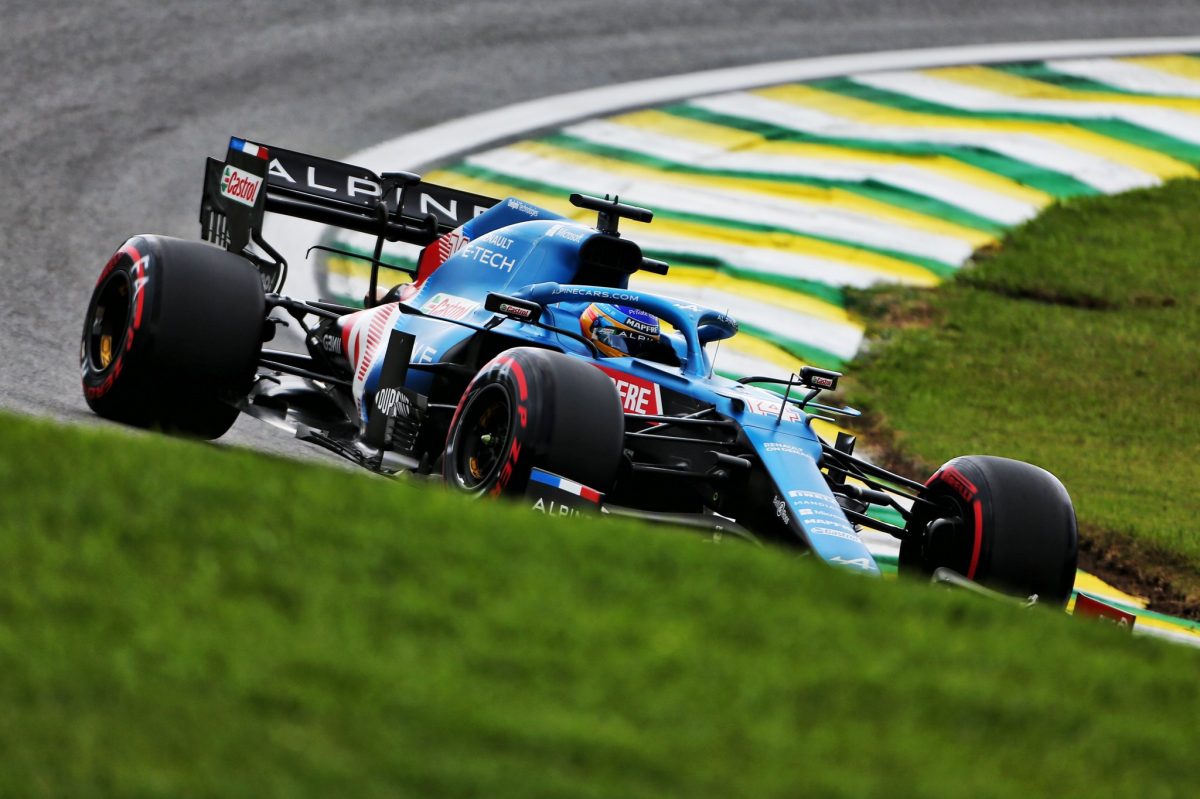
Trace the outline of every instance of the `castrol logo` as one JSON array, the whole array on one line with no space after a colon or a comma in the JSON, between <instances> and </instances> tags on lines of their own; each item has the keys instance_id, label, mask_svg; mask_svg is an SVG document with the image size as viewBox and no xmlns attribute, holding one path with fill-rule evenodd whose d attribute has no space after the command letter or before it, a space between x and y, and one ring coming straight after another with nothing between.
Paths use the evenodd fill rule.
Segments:
<instances>
[{"instance_id":1,"label":"castrol logo","mask_svg":"<svg viewBox=\"0 0 1200 799\"><path fill-rule=\"evenodd\" d=\"M220 187L220 194L244 205L254 206L262 181L260 177L240 170L230 165L225 165Z\"/></svg>"}]
</instances>

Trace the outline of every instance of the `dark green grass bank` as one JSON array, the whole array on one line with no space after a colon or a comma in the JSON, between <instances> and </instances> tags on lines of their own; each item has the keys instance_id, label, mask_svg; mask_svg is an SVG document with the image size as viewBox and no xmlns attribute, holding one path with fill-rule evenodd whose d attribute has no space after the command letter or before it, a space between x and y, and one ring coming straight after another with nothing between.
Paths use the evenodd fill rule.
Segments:
<instances>
[{"instance_id":1,"label":"dark green grass bank","mask_svg":"<svg viewBox=\"0 0 1200 799\"><path fill-rule=\"evenodd\" d=\"M1192 795L1197 784L1198 653L1045 611L1023 611L911 584L881 583L839 574L784 554L610 522L540 523L526 511L258 455L103 429L75 429L0 416L0 796L324 797L1003 796Z\"/></svg>"},{"instance_id":2,"label":"dark green grass bank","mask_svg":"<svg viewBox=\"0 0 1200 799\"><path fill-rule=\"evenodd\" d=\"M1156 190L1068 201L1011 233L995 253L983 253L956 279L933 291L879 289L853 297L856 308L867 315L875 342L854 369L854 399L874 412L876 421L893 432L898 456L930 468L957 454L994 453L1038 463L1059 475L1072 495L1093 557L1133 567L1149 588L1165 579L1174 584L1163 596L1176 610L1200 608L1200 319L1200 181L1179 181Z\"/></svg>"}]
</instances>

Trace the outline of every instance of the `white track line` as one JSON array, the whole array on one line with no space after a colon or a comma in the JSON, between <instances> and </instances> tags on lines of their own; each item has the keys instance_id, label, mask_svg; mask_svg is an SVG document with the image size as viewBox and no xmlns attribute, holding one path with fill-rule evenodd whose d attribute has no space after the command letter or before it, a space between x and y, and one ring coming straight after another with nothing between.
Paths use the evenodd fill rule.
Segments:
<instances>
[{"instance_id":1,"label":"white track line","mask_svg":"<svg viewBox=\"0 0 1200 799\"><path fill-rule=\"evenodd\" d=\"M977 45L882 52L783 61L640 81L546 97L464 117L387 141L348 157L354 163L379 170L416 169L502 140L526 136L535 131L581 119L693 97L756 87L886 70L921 69L941 66L1036 60L1175 53L1200 50L1200 36L1131 39L1085 40Z\"/></svg>"},{"instance_id":2,"label":"white track line","mask_svg":"<svg viewBox=\"0 0 1200 799\"><path fill-rule=\"evenodd\" d=\"M1046 66L1058 72L1092 80L1139 94L1182 97L1200 98L1200 82L1142 65L1106 58L1047 60Z\"/></svg>"}]
</instances>

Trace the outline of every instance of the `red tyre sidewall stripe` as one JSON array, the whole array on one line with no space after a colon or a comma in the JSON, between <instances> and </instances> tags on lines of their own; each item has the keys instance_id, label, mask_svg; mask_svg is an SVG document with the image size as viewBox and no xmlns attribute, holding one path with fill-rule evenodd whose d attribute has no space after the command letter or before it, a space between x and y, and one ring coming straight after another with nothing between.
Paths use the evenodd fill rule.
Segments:
<instances>
[{"instance_id":1,"label":"red tyre sidewall stripe","mask_svg":"<svg viewBox=\"0 0 1200 799\"><path fill-rule=\"evenodd\" d=\"M495 359L492 363L502 364L508 366L512 372L518 384L519 398L523 403L527 399L528 394L526 378L521 366L514 358L506 356L502 356Z\"/></svg>"},{"instance_id":2,"label":"red tyre sidewall stripe","mask_svg":"<svg viewBox=\"0 0 1200 799\"><path fill-rule=\"evenodd\" d=\"M122 248L113 254L108 261L97 279L94 288L98 288L103 281L108 276L119 261L121 256L126 248Z\"/></svg>"},{"instance_id":3,"label":"red tyre sidewall stripe","mask_svg":"<svg viewBox=\"0 0 1200 799\"><path fill-rule=\"evenodd\" d=\"M966 578L974 580L977 571L982 549L983 531L983 515L981 501L973 496L978 493L976 487L956 469L943 467L936 472L926 481L925 486L930 487L937 481L947 482L952 490L960 496L967 499L963 494L962 482L968 487L972 496L970 500L974 519L974 538L971 558ZM962 483L950 485L943 474L948 471L953 474L956 479Z\"/></svg>"},{"instance_id":4,"label":"red tyre sidewall stripe","mask_svg":"<svg viewBox=\"0 0 1200 799\"><path fill-rule=\"evenodd\" d=\"M518 384L519 403L516 410L520 427L524 428L527 423L527 410L524 404L528 397L527 381L523 369L517 360L508 355L500 355L484 366L471 381L461 396L451 420L448 430L446 441L443 447L444 452L449 448L455 432L456 426L472 390L480 380L495 371L506 367L511 371ZM509 467L515 466L516 455L519 455L520 446L515 435L513 445L508 455ZM498 491L494 490L490 492L497 495Z\"/></svg>"},{"instance_id":5,"label":"red tyre sidewall stripe","mask_svg":"<svg viewBox=\"0 0 1200 799\"><path fill-rule=\"evenodd\" d=\"M527 410L524 404L528 397L527 380L521 365L515 358L501 355L492 362L502 368L507 368L513 375L517 383L518 393L518 403L515 409L520 429L524 429L527 424ZM514 430L512 442L496 483L488 493L493 496L500 496L508 484L512 476L516 471L521 456L521 436L519 431Z\"/></svg>"},{"instance_id":6,"label":"red tyre sidewall stripe","mask_svg":"<svg viewBox=\"0 0 1200 799\"><path fill-rule=\"evenodd\" d=\"M967 579L974 579L977 570L982 547L983 529L983 514L980 500L976 499L972 504L974 516L974 541L972 554L970 564L967 575Z\"/></svg>"},{"instance_id":7,"label":"red tyre sidewall stripe","mask_svg":"<svg viewBox=\"0 0 1200 799\"><path fill-rule=\"evenodd\" d=\"M118 351L111 370L99 385L90 386L84 381L84 395L91 399L99 399L111 390L122 371L125 354L131 349L136 331L140 329L144 307L144 286L138 286L137 281L145 276L145 264L139 251L131 242L127 242L109 259L96 283L97 289L125 256L131 260L131 275L134 279L133 286L136 296L134 312L126 329L125 338L125 346Z\"/></svg>"},{"instance_id":8,"label":"red tyre sidewall stripe","mask_svg":"<svg viewBox=\"0 0 1200 799\"><path fill-rule=\"evenodd\" d=\"M143 281L146 277L146 263L142 258L136 249L131 246L129 249L137 267L135 282L136 292L136 302L135 313L133 323L133 330L140 329L143 316L145 294L144 287L144 282L139 284L139 281ZM130 341L132 341L132 332L130 336Z\"/></svg>"}]
</instances>

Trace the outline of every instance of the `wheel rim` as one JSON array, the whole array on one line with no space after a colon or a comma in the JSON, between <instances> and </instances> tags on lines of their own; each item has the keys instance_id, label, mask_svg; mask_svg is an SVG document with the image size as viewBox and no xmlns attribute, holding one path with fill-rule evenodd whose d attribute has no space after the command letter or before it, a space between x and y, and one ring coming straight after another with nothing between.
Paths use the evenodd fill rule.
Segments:
<instances>
[{"instance_id":1,"label":"wheel rim","mask_svg":"<svg viewBox=\"0 0 1200 799\"><path fill-rule=\"evenodd\" d=\"M940 491L926 497L939 506L937 511L922 514L919 522L922 538L920 550L925 572L932 572L937 565L947 566L965 575L971 559L971 541L967 536L966 520L973 512L949 491Z\"/></svg>"},{"instance_id":2,"label":"wheel rim","mask_svg":"<svg viewBox=\"0 0 1200 799\"><path fill-rule=\"evenodd\" d=\"M458 433L454 464L454 474L460 487L469 491L485 490L498 475L511 442L512 428L512 405L506 389L499 385L489 385L473 396L464 409Z\"/></svg>"},{"instance_id":3,"label":"wheel rim","mask_svg":"<svg viewBox=\"0 0 1200 799\"><path fill-rule=\"evenodd\" d=\"M92 371L103 374L112 368L125 344L132 307L132 285L128 273L118 270L109 275L99 289L88 319L86 349L88 364Z\"/></svg>"}]
</instances>

